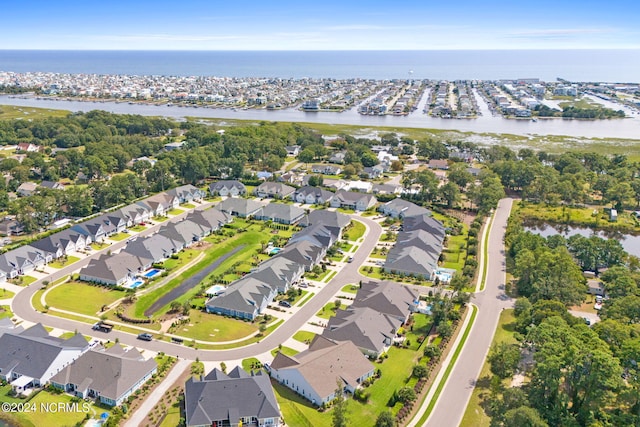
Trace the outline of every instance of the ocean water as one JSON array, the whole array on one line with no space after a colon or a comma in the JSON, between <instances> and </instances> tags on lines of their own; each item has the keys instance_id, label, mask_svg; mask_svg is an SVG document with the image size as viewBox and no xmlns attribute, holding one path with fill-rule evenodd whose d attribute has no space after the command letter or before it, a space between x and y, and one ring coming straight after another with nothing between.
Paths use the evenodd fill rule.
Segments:
<instances>
[{"instance_id":1,"label":"ocean water","mask_svg":"<svg viewBox=\"0 0 640 427\"><path fill-rule=\"evenodd\" d=\"M494 79L539 78L546 81L553 81L559 77L573 81L640 82L640 50L542 50L424 51L68 51L0 50L0 71L144 75L241 77L320 78L334 78L338 79L357 78L384 79L403 78L456 79Z\"/></svg>"}]
</instances>

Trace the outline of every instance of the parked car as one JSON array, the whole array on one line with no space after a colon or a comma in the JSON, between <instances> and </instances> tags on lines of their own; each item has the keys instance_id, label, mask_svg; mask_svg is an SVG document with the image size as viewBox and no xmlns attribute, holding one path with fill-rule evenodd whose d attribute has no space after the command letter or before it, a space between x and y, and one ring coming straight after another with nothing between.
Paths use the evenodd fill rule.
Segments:
<instances>
[{"instance_id":1,"label":"parked car","mask_svg":"<svg viewBox=\"0 0 640 427\"><path fill-rule=\"evenodd\" d=\"M348 261L350 264L353 260L353 258L351 255L348 259Z\"/></svg>"},{"instance_id":2,"label":"parked car","mask_svg":"<svg viewBox=\"0 0 640 427\"><path fill-rule=\"evenodd\" d=\"M153 335L148 333L142 333L137 336L138 339L146 341L152 341L153 337Z\"/></svg>"},{"instance_id":3,"label":"parked car","mask_svg":"<svg viewBox=\"0 0 640 427\"><path fill-rule=\"evenodd\" d=\"M92 329L98 331L107 333L112 331L111 330L113 329L114 325L104 322L100 321L92 326Z\"/></svg>"},{"instance_id":4,"label":"parked car","mask_svg":"<svg viewBox=\"0 0 640 427\"><path fill-rule=\"evenodd\" d=\"M280 306L290 308L291 306L291 305L288 301L284 300L280 300L278 303Z\"/></svg>"}]
</instances>

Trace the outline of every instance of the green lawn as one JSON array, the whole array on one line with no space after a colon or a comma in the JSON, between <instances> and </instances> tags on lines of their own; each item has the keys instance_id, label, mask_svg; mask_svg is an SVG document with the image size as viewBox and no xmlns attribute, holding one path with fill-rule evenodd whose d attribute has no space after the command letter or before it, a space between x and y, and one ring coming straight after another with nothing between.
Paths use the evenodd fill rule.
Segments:
<instances>
[{"instance_id":1,"label":"green lawn","mask_svg":"<svg viewBox=\"0 0 640 427\"><path fill-rule=\"evenodd\" d=\"M317 316L324 319L328 319L333 316L334 316L336 311L334 302L333 301L328 303L315 315ZM343 308L346 306L342 303L341 308Z\"/></svg>"},{"instance_id":2,"label":"green lawn","mask_svg":"<svg viewBox=\"0 0 640 427\"><path fill-rule=\"evenodd\" d=\"M0 385L0 402L15 403L23 402L26 400L15 397L9 396L8 393L12 390L12 386L9 384L7 384L3 386Z\"/></svg>"},{"instance_id":3,"label":"green lawn","mask_svg":"<svg viewBox=\"0 0 640 427\"><path fill-rule=\"evenodd\" d=\"M468 228L467 224L462 224L462 228L460 234L455 236L451 235L447 237L447 244L443 252L445 260L443 267L454 269L458 271L462 271L466 255ZM457 219L433 212L433 216L444 224L445 227L453 227L461 223Z\"/></svg>"},{"instance_id":4,"label":"green lawn","mask_svg":"<svg viewBox=\"0 0 640 427\"><path fill-rule=\"evenodd\" d=\"M8 299L14 297L15 295L15 293L6 289L2 288L1 290L0 288L0 300L4 299Z\"/></svg>"},{"instance_id":5,"label":"green lawn","mask_svg":"<svg viewBox=\"0 0 640 427\"><path fill-rule=\"evenodd\" d=\"M70 338L74 336L75 334L75 332L65 332L59 336L59 338L65 340ZM91 341L92 337L88 336L84 336L84 337L87 341Z\"/></svg>"},{"instance_id":6,"label":"green lawn","mask_svg":"<svg viewBox=\"0 0 640 427\"><path fill-rule=\"evenodd\" d=\"M367 266L361 266L359 269L359 273L365 276L376 279L380 280L382 279L382 275L380 271L381 267L375 266L371 272L368 271L369 267Z\"/></svg>"},{"instance_id":7,"label":"green lawn","mask_svg":"<svg viewBox=\"0 0 640 427\"><path fill-rule=\"evenodd\" d=\"M300 352L296 350L285 346L281 347L283 348L276 348L272 350L271 351L272 356L274 356L274 357L280 352L287 356L294 356Z\"/></svg>"},{"instance_id":8,"label":"green lawn","mask_svg":"<svg viewBox=\"0 0 640 427\"><path fill-rule=\"evenodd\" d=\"M357 285L349 284L347 285L345 285L341 290L342 292L356 294L359 288Z\"/></svg>"},{"instance_id":9,"label":"green lawn","mask_svg":"<svg viewBox=\"0 0 640 427\"><path fill-rule=\"evenodd\" d=\"M9 318L13 317L13 314L10 308L11 307L7 305L3 305L1 306L0 307L0 318Z\"/></svg>"},{"instance_id":10,"label":"green lawn","mask_svg":"<svg viewBox=\"0 0 640 427\"><path fill-rule=\"evenodd\" d=\"M82 399L78 403L78 411L67 411L43 410L42 407L56 406L61 403L65 405L73 403L72 396L65 394L53 394L46 391L40 391L34 398L29 401L29 405L35 405L35 412L26 412L14 413L16 421L17 419L21 426L54 426L59 427L74 426L84 420L85 414ZM88 413L97 417L103 410L90 405Z\"/></svg>"},{"instance_id":11,"label":"green lawn","mask_svg":"<svg viewBox=\"0 0 640 427\"><path fill-rule=\"evenodd\" d=\"M130 231L136 232L140 232L146 229L148 227L141 225L136 225L134 226L129 228Z\"/></svg>"},{"instance_id":12,"label":"green lawn","mask_svg":"<svg viewBox=\"0 0 640 427\"><path fill-rule=\"evenodd\" d=\"M256 363L260 363L258 359L254 357L253 357L242 360L241 364L243 369L247 372L249 372L252 370L252 366L255 366Z\"/></svg>"},{"instance_id":13,"label":"green lawn","mask_svg":"<svg viewBox=\"0 0 640 427\"><path fill-rule=\"evenodd\" d=\"M181 205L180 206L186 209L192 209L196 208L196 205L189 203L185 203Z\"/></svg>"},{"instance_id":14,"label":"green lawn","mask_svg":"<svg viewBox=\"0 0 640 427\"><path fill-rule=\"evenodd\" d=\"M161 423L160 422L160 427L174 427L180 425L181 415L180 405L178 401L166 410L166 414Z\"/></svg>"},{"instance_id":15,"label":"green lawn","mask_svg":"<svg viewBox=\"0 0 640 427\"><path fill-rule=\"evenodd\" d=\"M80 260L80 258L78 257L67 255L66 259L62 259L54 261L48 264L48 266L59 269L74 263Z\"/></svg>"},{"instance_id":16,"label":"green lawn","mask_svg":"<svg viewBox=\"0 0 640 427\"><path fill-rule=\"evenodd\" d=\"M37 280L36 278L31 276L25 275L26 276L21 276L21 285L26 286L27 286L36 281Z\"/></svg>"},{"instance_id":17,"label":"green lawn","mask_svg":"<svg viewBox=\"0 0 640 427\"><path fill-rule=\"evenodd\" d=\"M110 240L117 241L121 241L126 239L130 237L130 234L122 232L113 235L109 237Z\"/></svg>"},{"instance_id":18,"label":"green lawn","mask_svg":"<svg viewBox=\"0 0 640 427\"><path fill-rule=\"evenodd\" d=\"M369 402L362 403L349 398L348 405L348 425L359 426L374 426L374 421L381 411L388 410L387 404L394 391L403 387L414 365L420 357L420 351L393 347L388 351L389 357L382 364L374 363L374 367L381 369L381 377L371 386L364 390L370 394ZM278 402L282 411L286 423L291 426L328 427L332 425L331 417L332 411L319 412L310 403L287 388L272 381Z\"/></svg>"},{"instance_id":19,"label":"green lawn","mask_svg":"<svg viewBox=\"0 0 640 427\"><path fill-rule=\"evenodd\" d=\"M315 336L317 334L307 331L297 331L293 336L294 339L298 341L303 343L307 343L311 341Z\"/></svg>"},{"instance_id":20,"label":"green lawn","mask_svg":"<svg viewBox=\"0 0 640 427\"><path fill-rule=\"evenodd\" d=\"M192 339L215 342L227 341L240 339L249 335L257 331L257 326L249 322L245 322L241 320L229 318L196 310L191 310L189 314L189 323L180 325L170 329L170 333Z\"/></svg>"},{"instance_id":21,"label":"green lawn","mask_svg":"<svg viewBox=\"0 0 640 427\"><path fill-rule=\"evenodd\" d=\"M48 306L59 309L87 315L94 316L99 312L103 305L108 305L125 296L126 292L112 289L108 287L96 286L81 282L69 282L56 286L49 291L45 297L45 301Z\"/></svg>"},{"instance_id":22,"label":"green lawn","mask_svg":"<svg viewBox=\"0 0 640 427\"><path fill-rule=\"evenodd\" d=\"M345 232L343 237L347 240L352 241L356 241L361 238L364 234L366 229L365 224L359 221L353 220L351 221L352 226Z\"/></svg>"},{"instance_id":23,"label":"green lawn","mask_svg":"<svg viewBox=\"0 0 640 427\"><path fill-rule=\"evenodd\" d=\"M238 233L221 242L215 243L213 239L220 240L220 236L214 235L206 239L215 245L206 251L204 257L196 264L192 266L175 278L171 280L165 285L139 298L135 305L134 317L143 318L146 310L157 300L188 278L192 276L238 246L245 245L243 249L224 261L200 283L206 286L213 284L213 277L220 276L235 264L251 260L259 249L262 241L268 240L268 232L248 231L242 233ZM193 297L199 290L199 285L181 295L176 301L183 303ZM154 315L165 313L169 309L168 305L157 311ZM175 260L167 260L166 263Z\"/></svg>"},{"instance_id":24,"label":"green lawn","mask_svg":"<svg viewBox=\"0 0 640 427\"><path fill-rule=\"evenodd\" d=\"M490 427L491 418L487 416L482 407L484 400L489 398L490 394L490 368L486 358L476 384L460 425L462 427ZM513 344L517 343L514 337L514 333L515 317L512 309L503 310L500 316L498 326L495 333L492 345L501 342L505 342Z\"/></svg>"},{"instance_id":25,"label":"green lawn","mask_svg":"<svg viewBox=\"0 0 640 427\"><path fill-rule=\"evenodd\" d=\"M303 276L311 280L319 281L323 281L323 280L328 274L332 272L332 271L328 269L324 271L323 270L320 274L316 274L312 272L308 272Z\"/></svg>"},{"instance_id":26,"label":"green lawn","mask_svg":"<svg viewBox=\"0 0 640 427\"><path fill-rule=\"evenodd\" d=\"M166 212L170 215L178 215L185 212L183 209L175 208L174 208Z\"/></svg>"},{"instance_id":27,"label":"green lawn","mask_svg":"<svg viewBox=\"0 0 640 427\"><path fill-rule=\"evenodd\" d=\"M90 246L95 250L101 250L109 246L109 244L104 242L92 242Z\"/></svg>"}]
</instances>

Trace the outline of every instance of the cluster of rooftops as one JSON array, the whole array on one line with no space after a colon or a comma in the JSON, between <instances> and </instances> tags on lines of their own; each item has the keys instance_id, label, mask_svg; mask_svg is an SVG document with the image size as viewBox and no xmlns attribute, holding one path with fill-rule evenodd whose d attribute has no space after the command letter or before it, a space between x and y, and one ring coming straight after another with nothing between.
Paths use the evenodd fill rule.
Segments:
<instances>
[{"instance_id":1,"label":"cluster of rooftops","mask_svg":"<svg viewBox=\"0 0 640 427\"><path fill-rule=\"evenodd\" d=\"M210 299L206 304L206 311L251 320L264 311L278 293L284 293L296 282L301 278L305 271L309 271L322 260L329 248L339 239L342 229L348 225L350 221L349 217L341 213L324 210L311 211L300 223L304 228L293 236L277 255L262 263L253 271L230 285L222 295Z\"/></svg>"},{"instance_id":2,"label":"cluster of rooftops","mask_svg":"<svg viewBox=\"0 0 640 427\"><path fill-rule=\"evenodd\" d=\"M0 255L0 281L26 274L70 252L82 250L93 243L102 241L107 237L123 231L132 226L148 222L154 217L163 215L180 204L202 199L207 193L191 185L185 185L150 197L110 212L102 214L33 242Z\"/></svg>"},{"instance_id":3,"label":"cluster of rooftops","mask_svg":"<svg viewBox=\"0 0 640 427\"><path fill-rule=\"evenodd\" d=\"M152 359L146 359L134 348L126 350L118 344L106 349L99 345L89 343L80 333L64 339L51 336L40 323L25 330L20 326L16 326L8 319L3 319L0 323L0 379L7 381L11 384L13 390L19 394L32 387L38 387L49 384L80 398L93 398L108 406L116 406L122 403L157 371L157 363Z\"/></svg>"}]
</instances>

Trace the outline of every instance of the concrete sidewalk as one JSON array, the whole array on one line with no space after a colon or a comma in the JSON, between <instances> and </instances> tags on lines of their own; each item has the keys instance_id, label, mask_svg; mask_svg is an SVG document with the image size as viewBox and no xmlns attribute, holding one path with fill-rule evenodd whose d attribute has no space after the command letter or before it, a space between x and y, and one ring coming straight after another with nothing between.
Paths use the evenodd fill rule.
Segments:
<instances>
[{"instance_id":1,"label":"concrete sidewalk","mask_svg":"<svg viewBox=\"0 0 640 427\"><path fill-rule=\"evenodd\" d=\"M148 414L160 400L164 394L168 392L175 382L191 364L192 362L181 358L174 366L169 373L153 392L146 398L142 404L124 424L125 427L137 427L141 425L146 418Z\"/></svg>"}]
</instances>

